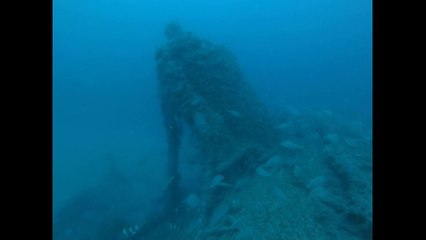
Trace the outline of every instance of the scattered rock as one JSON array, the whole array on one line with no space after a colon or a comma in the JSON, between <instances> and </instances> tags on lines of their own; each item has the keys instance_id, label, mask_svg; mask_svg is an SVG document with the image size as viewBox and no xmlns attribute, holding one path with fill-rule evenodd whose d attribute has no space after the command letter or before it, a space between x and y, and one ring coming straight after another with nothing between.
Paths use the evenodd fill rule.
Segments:
<instances>
[{"instance_id":1,"label":"scattered rock","mask_svg":"<svg viewBox=\"0 0 426 240\"><path fill-rule=\"evenodd\" d=\"M281 123L283 124L278 124L280 125L276 126L276 129L285 130L283 129L288 129L291 125L287 123Z\"/></svg>"},{"instance_id":2,"label":"scattered rock","mask_svg":"<svg viewBox=\"0 0 426 240\"><path fill-rule=\"evenodd\" d=\"M215 187L225 178L221 175L216 175L212 180L210 187L211 188Z\"/></svg>"},{"instance_id":3,"label":"scattered rock","mask_svg":"<svg viewBox=\"0 0 426 240\"><path fill-rule=\"evenodd\" d=\"M281 146L289 150L300 150L304 149L304 147L287 140L288 141L284 141L280 143Z\"/></svg>"},{"instance_id":4,"label":"scattered rock","mask_svg":"<svg viewBox=\"0 0 426 240\"><path fill-rule=\"evenodd\" d=\"M307 183L306 186L309 189L311 189L322 186L326 181L327 180L326 177L322 176L320 176L315 178L314 178Z\"/></svg>"},{"instance_id":5,"label":"scattered rock","mask_svg":"<svg viewBox=\"0 0 426 240\"><path fill-rule=\"evenodd\" d=\"M257 167L256 169L256 173L261 176L264 177L268 177L272 175L272 173L270 173L265 170L260 166L261 167Z\"/></svg>"},{"instance_id":6,"label":"scattered rock","mask_svg":"<svg viewBox=\"0 0 426 240\"><path fill-rule=\"evenodd\" d=\"M278 168L283 166L284 164L284 159L282 157L275 155L277 156L274 156L268 159L267 162L262 165L262 167L268 168L273 167L274 167Z\"/></svg>"},{"instance_id":7,"label":"scattered rock","mask_svg":"<svg viewBox=\"0 0 426 240\"><path fill-rule=\"evenodd\" d=\"M221 175L218 175L216 176L212 179L212 184L211 182L210 188L219 187L217 186L226 187L232 187L234 186L228 183L226 183L222 181L225 178Z\"/></svg>"},{"instance_id":8,"label":"scattered rock","mask_svg":"<svg viewBox=\"0 0 426 240\"><path fill-rule=\"evenodd\" d=\"M200 200L195 194L191 194L186 198L185 198L184 202L187 206L191 208L195 208L199 206L200 204Z\"/></svg>"}]
</instances>

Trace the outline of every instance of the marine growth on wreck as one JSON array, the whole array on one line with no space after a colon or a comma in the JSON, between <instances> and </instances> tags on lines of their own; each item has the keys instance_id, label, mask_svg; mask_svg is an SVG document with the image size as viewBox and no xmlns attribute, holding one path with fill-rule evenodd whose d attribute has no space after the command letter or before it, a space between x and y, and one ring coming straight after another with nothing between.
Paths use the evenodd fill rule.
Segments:
<instances>
[{"instance_id":1,"label":"marine growth on wreck","mask_svg":"<svg viewBox=\"0 0 426 240\"><path fill-rule=\"evenodd\" d=\"M342 239L367 239L371 237L371 165L370 138L364 130L340 120L327 111L282 115L269 113L243 75L234 56L226 47L214 44L183 30L178 23L174 22L165 27L167 43L156 51L157 69L162 112L168 139L169 178L174 182L168 186L169 198L166 214L175 227L164 238L169 239ZM185 130L193 136L192 142L201 157L202 174L200 178L201 186L196 193L186 193L179 188L179 153L182 149L181 138Z\"/></svg>"},{"instance_id":2,"label":"marine growth on wreck","mask_svg":"<svg viewBox=\"0 0 426 240\"><path fill-rule=\"evenodd\" d=\"M150 211L142 218L137 215L130 217L122 213L137 212L144 197L134 193L137 183L130 184L114 171L114 182L98 187L95 191L84 193L74 199L56 218L54 236L55 240L115 240L119 239L138 240L211 240L215 239L232 240L341 240L359 240L372 239L372 164L371 131L361 123L347 120L327 110L283 110L272 113L262 102L240 68L237 60L230 49L201 38L182 28L178 22L172 22L165 27L164 32L167 41L155 53L158 86L163 124L167 137L167 183L160 199L151 204ZM185 175L181 170L182 163L199 165L197 178L190 189L184 181ZM86 221L88 213L98 214L100 220L93 223ZM108 203L104 199L114 199Z\"/></svg>"}]
</instances>

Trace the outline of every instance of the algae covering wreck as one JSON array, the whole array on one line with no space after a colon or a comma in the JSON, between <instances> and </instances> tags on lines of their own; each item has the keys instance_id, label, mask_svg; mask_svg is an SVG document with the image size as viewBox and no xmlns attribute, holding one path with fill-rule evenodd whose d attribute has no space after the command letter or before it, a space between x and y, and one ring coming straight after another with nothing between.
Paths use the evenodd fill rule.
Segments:
<instances>
[{"instance_id":1,"label":"algae covering wreck","mask_svg":"<svg viewBox=\"0 0 426 240\"><path fill-rule=\"evenodd\" d=\"M105 198L92 193L76 201L57 221L62 230L54 232L54 239L61 240L97 239L102 240L124 239L135 240L211 240L215 239L234 240L321 240L356 240L372 238L372 168L371 131L361 123L347 120L327 110L283 109L278 112L270 112L258 97L240 69L234 55L226 47L209 42L186 31L174 21L165 27L166 44L156 51L158 87L164 124L167 136L167 184L161 198L143 218L130 218L122 214L116 214L108 204L101 205ZM76 223L70 221L68 215L76 215L83 203L94 203L92 212L101 213L102 221L92 225L91 233L67 236L68 226ZM195 187L187 188L184 182L185 174L181 172L180 164L195 164L199 166ZM121 199L122 208L138 209L137 201L131 201L131 205ZM121 180L117 185L117 189L129 189ZM108 193L113 188L105 186L97 192ZM127 198L141 197L129 194Z\"/></svg>"},{"instance_id":2,"label":"algae covering wreck","mask_svg":"<svg viewBox=\"0 0 426 240\"><path fill-rule=\"evenodd\" d=\"M156 56L161 105L168 142L169 177L173 180L167 191L168 200L165 215L172 227L163 232L162 239L343 239L371 239L372 214L371 209L371 137L358 123L348 123L327 111L297 113L292 112L273 114L262 104L240 70L233 54L223 46L217 45L184 31L178 23L170 23L164 31L168 41L166 45L157 50ZM198 191L190 193L180 189L179 159L184 132L189 132L192 146L199 154L202 172ZM151 234L156 235L155 230Z\"/></svg>"}]
</instances>

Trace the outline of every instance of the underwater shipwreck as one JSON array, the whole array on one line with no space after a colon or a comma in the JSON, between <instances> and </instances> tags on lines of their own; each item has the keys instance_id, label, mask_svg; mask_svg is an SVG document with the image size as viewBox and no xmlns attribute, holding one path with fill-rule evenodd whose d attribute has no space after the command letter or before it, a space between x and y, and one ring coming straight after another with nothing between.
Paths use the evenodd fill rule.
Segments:
<instances>
[{"instance_id":1,"label":"underwater shipwreck","mask_svg":"<svg viewBox=\"0 0 426 240\"><path fill-rule=\"evenodd\" d=\"M157 74L161 106L167 138L167 174L168 180L161 197L150 212L142 217L127 217L123 212L138 212L138 196L130 191L113 201L120 208L111 208L105 197L118 198L113 189L129 189L117 174L114 187L106 184L89 193L83 193L72 201L58 215L54 223L53 240L146 240L211 240L215 239L232 240L349 240L372 239L372 131L359 122L349 121L327 110L310 110L284 109L280 112L271 112L260 100L240 69L234 55L226 47L214 44L183 30L178 23L170 23L164 30L168 43L156 50ZM184 185L180 166L184 163L198 166L197 180L190 189ZM88 212L96 216L96 223L89 222Z\"/></svg>"}]
</instances>

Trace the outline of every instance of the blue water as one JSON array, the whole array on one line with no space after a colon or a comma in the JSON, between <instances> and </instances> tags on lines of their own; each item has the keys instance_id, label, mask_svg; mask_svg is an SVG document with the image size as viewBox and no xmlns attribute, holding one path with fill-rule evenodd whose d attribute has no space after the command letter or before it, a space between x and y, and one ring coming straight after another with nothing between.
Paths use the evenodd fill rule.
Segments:
<instances>
[{"instance_id":1,"label":"blue water","mask_svg":"<svg viewBox=\"0 0 426 240\"><path fill-rule=\"evenodd\" d=\"M182 26L196 35L212 42L224 45L233 52L243 73L263 102L273 111L286 107L301 109L325 109L348 119L359 121L371 127L372 113L372 0L267 0L261 1L247 0L53 0L53 203L54 214L73 196L100 183L109 170L112 161L129 176L139 176L139 193L149 200L158 194L161 185L165 183L166 141L157 91L158 83L156 77L155 50L165 42L163 31L165 25L172 20L179 21ZM133 166L140 161L140 170Z\"/></svg>"}]
</instances>

